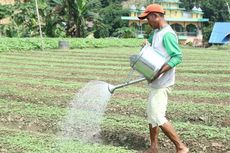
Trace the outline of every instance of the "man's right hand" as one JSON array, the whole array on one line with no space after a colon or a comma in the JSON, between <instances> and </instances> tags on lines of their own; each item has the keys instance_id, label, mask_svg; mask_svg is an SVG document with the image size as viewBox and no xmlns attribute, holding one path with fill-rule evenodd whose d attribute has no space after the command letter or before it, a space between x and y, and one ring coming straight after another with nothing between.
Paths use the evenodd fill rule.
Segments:
<instances>
[{"instance_id":1,"label":"man's right hand","mask_svg":"<svg viewBox=\"0 0 230 153\"><path fill-rule=\"evenodd\" d=\"M150 44L146 38L142 44L142 48L143 47L148 44Z\"/></svg>"}]
</instances>

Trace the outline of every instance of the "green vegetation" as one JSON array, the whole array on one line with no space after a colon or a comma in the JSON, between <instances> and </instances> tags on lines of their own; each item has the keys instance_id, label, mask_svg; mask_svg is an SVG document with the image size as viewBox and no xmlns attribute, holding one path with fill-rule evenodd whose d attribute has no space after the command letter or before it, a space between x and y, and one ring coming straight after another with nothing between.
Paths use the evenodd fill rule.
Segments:
<instances>
[{"instance_id":1,"label":"green vegetation","mask_svg":"<svg viewBox=\"0 0 230 153\"><path fill-rule=\"evenodd\" d=\"M93 36L96 38L101 38L115 36L119 36L118 32L129 33L129 31L122 31L121 28L129 26L127 22L121 20L121 16L128 15L128 10L122 8L121 2L124 0L112 0L114 1L106 0L48 0L50 1L42 0L38 0L38 8L42 23L41 26L44 36L49 37L89 37ZM35 37L39 36L37 17L35 9L35 1L27 0L25 4L20 1L16 1L15 5L0 5L0 19L7 17L11 17L11 23L4 25L0 25L1 32L0 33L2 36L9 37Z\"/></svg>"},{"instance_id":2,"label":"green vegetation","mask_svg":"<svg viewBox=\"0 0 230 153\"><path fill-rule=\"evenodd\" d=\"M115 42L111 40L106 40L109 44L104 48L89 48L69 50L23 51L28 49L22 48L18 51L14 51L13 45L7 50L13 50L9 52L1 52L0 61L0 124L1 126L0 131L1 135L0 142L2 152L78 152L120 152L134 152L138 149L143 150L147 148L148 144L148 125L145 116L145 108L149 90L146 83L141 83L124 88L116 91L108 105L107 110L102 123L102 130L103 140L107 142L106 144L87 144L78 140L64 140L57 135L60 128L60 123L64 118L68 111L68 107L75 93L90 80L102 80L112 84L117 84L126 80L129 69L129 56L138 52L139 48L138 46L140 41L130 39L132 47L122 47L122 41ZM169 102L167 116L171 121L185 142L189 144L192 152L201 152L205 147L207 152L226 152L229 148L228 143L230 140L230 124L229 117L230 109L229 105L230 97L230 88L229 79L230 71L228 67L230 55L228 50L202 49L191 49L183 48L184 56L183 64L179 65L177 69L177 80L172 93L169 96ZM160 146L166 145L166 148L161 148L165 152L170 151L171 145L161 133L160 138ZM213 147L213 142L222 145L221 149ZM107 144L113 144L122 146L123 148L111 146ZM78 114L86 117L84 110ZM7 43L12 43L10 39L6 39ZM15 41L15 45L20 44L16 40L11 39ZM79 41L91 41L80 39L75 39ZM46 39L47 42L57 40ZM118 46L112 48L110 45Z\"/></svg>"},{"instance_id":3,"label":"green vegetation","mask_svg":"<svg viewBox=\"0 0 230 153\"><path fill-rule=\"evenodd\" d=\"M142 40L134 39L117 39L113 38L103 39L79 39L81 38L72 39L64 38L66 39L58 38L45 38L44 41L44 48L47 49L57 49L58 47L58 41L63 40L65 40L69 42L70 46L70 48L74 49L75 48L96 48L115 47L137 47L141 45L142 44ZM21 50L21 51L42 49L41 48L41 43L39 38L0 38L0 52L5 51Z\"/></svg>"},{"instance_id":4,"label":"green vegetation","mask_svg":"<svg viewBox=\"0 0 230 153\"><path fill-rule=\"evenodd\" d=\"M121 16L125 16L129 15L129 10L125 8L121 3L126 1L124 0L52 0L46 1L44 0L38 0L39 12L41 16L43 34L47 37L93 37L97 38L114 37L131 38L135 37L136 30L128 27L128 22L121 20ZM35 1L27 0L26 4L16 0L16 5L0 5L0 19L7 17L11 17L11 21L10 24L4 25L0 25L0 35L7 37L35 37L39 36L38 26L36 13L34 9L35 7ZM204 17L209 18L210 22L204 24L203 32L205 40L208 40L215 22L230 21L228 10L226 2L230 3L230 0L219 0L193 1L181 0L180 6L190 10L194 7L194 3L198 7L200 6L204 12ZM152 3L151 0L144 1L138 1L134 3L140 7ZM150 27L147 33L151 31Z\"/></svg>"}]
</instances>

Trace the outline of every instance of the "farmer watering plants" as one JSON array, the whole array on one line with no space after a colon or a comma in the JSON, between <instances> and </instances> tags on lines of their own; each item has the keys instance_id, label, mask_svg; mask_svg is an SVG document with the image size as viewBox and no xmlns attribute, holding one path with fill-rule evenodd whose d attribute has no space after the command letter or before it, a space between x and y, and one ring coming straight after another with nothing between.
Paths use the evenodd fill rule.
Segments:
<instances>
[{"instance_id":1,"label":"farmer watering plants","mask_svg":"<svg viewBox=\"0 0 230 153\"><path fill-rule=\"evenodd\" d=\"M168 95L171 86L175 85L175 67L182 62L182 54L180 49L178 45L178 41L176 33L173 30L167 23L164 18L165 12L161 5L156 4L152 4L147 7L143 13L138 16L139 20L147 19L149 24L154 30L147 41L144 43L151 45L153 51L157 51L166 58L166 62L151 80L148 80L151 90L148 100L147 109L147 117L149 125L151 146L145 153L158 153L158 139L159 129L161 129L166 136L173 142L176 148L176 153L188 153L189 149L180 139L178 135L174 129L171 123L167 120L165 116L168 100Z\"/></svg>"}]
</instances>

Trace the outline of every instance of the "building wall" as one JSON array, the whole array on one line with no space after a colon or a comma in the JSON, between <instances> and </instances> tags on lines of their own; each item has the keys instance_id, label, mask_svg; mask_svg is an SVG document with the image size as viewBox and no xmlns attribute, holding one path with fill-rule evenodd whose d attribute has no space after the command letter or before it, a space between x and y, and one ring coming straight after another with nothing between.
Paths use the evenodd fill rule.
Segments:
<instances>
[{"instance_id":1,"label":"building wall","mask_svg":"<svg viewBox=\"0 0 230 153\"><path fill-rule=\"evenodd\" d=\"M6 5L11 4L13 4L17 1L15 0L0 0L0 4ZM29 0L20 0L20 2L27 2Z\"/></svg>"},{"instance_id":2,"label":"building wall","mask_svg":"<svg viewBox=\"0 0 230 153\"><path fill-rule=\"evenodd\" d=\"M15 2L15 0L0 0L0 4L14 4Z\"/></svg>"},{"instance_id":3,"label":"building wall","mask_svg":"<svg viewBox=\"0 0 230 153\"><path fill-rule=\"evenodd\" d=\"M169 9L165 11L166 17L167 18L192 18L196 19L199 18L203 18L203 15L201 13L189 12L184 11L177 9L173 10L169 10Z\"/></svg>"},{"instance_id":4,"label":"building wall","mask_svg":"<svg viewBox=\"0 0 230 153\"><path fill-rule=\"evenodd\" d=\"M165 13L166 14L166 18L182 18L183 16L183 12L180 10L166 10Z\"/></svg>"},{"instance_id":5,"label":"building wall","mask_svg":"<svg viewBox=\"0 0 230 153\"><path fill-rule=\"evenodd\" d=\"M169 8L179 8L179 7L178 3L166 3L164 2L162 3L163 2L159 3L162 7L166 9Z\"/></svg>"}]
</instances>

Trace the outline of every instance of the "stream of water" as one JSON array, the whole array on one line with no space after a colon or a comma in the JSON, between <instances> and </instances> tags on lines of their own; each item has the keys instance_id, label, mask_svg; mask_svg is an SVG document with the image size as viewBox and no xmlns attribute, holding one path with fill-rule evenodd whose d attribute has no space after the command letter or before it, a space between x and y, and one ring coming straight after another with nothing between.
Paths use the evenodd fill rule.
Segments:
<instances>
[{"instance_id":1,"label":"stream of water","mask_svg":"<svg viewBox=\"0 0 230 153\"><path fill-rule=\"evenodd\" d=\"M67 138L80 140L86 142L94 143L95 142L100 142L100 134L101 128L100 126L102 122L104 113L106 109L107 103L110 100L111 94L108 89L108 85L106 82L98 81L90 81L90 82L86 84L83 88L78 91L72 101L71 101L68 113L64 119L61 125L61 133L60 133L63 138Z\"/></svg>"}]
</instances>

